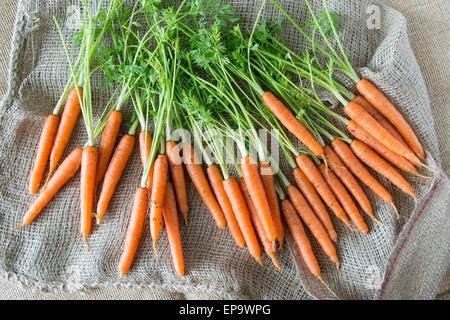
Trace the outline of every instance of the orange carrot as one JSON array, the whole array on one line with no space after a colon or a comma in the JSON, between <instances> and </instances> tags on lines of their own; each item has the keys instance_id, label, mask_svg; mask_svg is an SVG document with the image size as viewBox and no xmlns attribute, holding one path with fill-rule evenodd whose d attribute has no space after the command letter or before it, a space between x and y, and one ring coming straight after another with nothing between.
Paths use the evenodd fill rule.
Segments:
<instances>
[{"instance_id":1,"label":"orange carrot","mask_svg":"<svg viewBox=\"0 0 450 320\"><path fill-rule=\"evenodd\" d=\"M186 143L183 148L183 161L185 165L187 171L190 178L197 190L201 198L208 209L214 220L217 226L221 229L226 229L227 223L223 213L219 205L216 200L201 166L198 161L193 147L190 143Z\"/></svg>"},{"instance_id":2,"label":"orange carrot","mask_svg":"<svg viewBox=\"0 0 450 320\"><path fill-rule=\"evenodd\" d=\"M141 131L139 136L140 156L143 167L145 166L149 157L151 151L152 139L151 135L146 131Z\"/></svg>"},{"instance_id":3,"label":"orange carrot","mask_svg":"<svg viewBox=\"0 0 450 320\"><path fill-rule=\"evenodd\" d=\"M83 151L82 148L75 148L69 155L61 164L49 181L48 181L46 189L41 191L38 197L34 201L28 210L25 214L23 218L22 225L13 230L16 230L25 226L31 223L35 218L51 200L61 188L65 184L66 184L79 168L81 164L81 160Z\"/></svg>"},{"instance_id":4,"label":"orange carrot","mask_svg":"<svg viewBox=\"0 0 450 320\"><path fill-rule=\"evenodd\" d=\"M365 184L376 194L386 202L390 204L395 208L390 194L370 173L367 169L356 157L353 153L349 146L343 141L338 139L334 139L332 143L332 147L339 157L352 172L355 176Z\"/></svg>"},{"instance_id":5,"label":"orange carrot","mask_svg":"<svg viewBox=\"0 0 450 320\"><path fill-rule=\"evenodd\" d=\"M275 95L270 92L265 92L262 97L263 102L288 130L293 134L316 155L319 156L323 155L324 150L320 144L310 132L300 122L284 104Z\"/></svg>"},{"instance_id":6,"label":"orange carrot","mask_svg":"<svg viewBox=\"0 0 450 320\"><path fill-rule=\"evenodd\" d=\"M249 210L252 223L267 255L270 257L273 263L277 269L281 270L281 266L278 261L276 257L275 252L273 249L273 242L269 241L265 233L263 225L259 217L252 201L246 185L245 180L241 178L238 183L241 191L246 203Z\"/></svg>"},{"instance_id":7,"label":"orange carrot","mask_svg":"<svg viewBox=\"0 0 450 320\"><path fill-rule=\"evenodd\" d=\"M223 186L223 179L222 175L220 171L216 165L212 165L207 168L207 175L213 191L219 204L226 219L229 230L235 241L237 245L241 247L245 247L245 240L240 229L239 225L237 221L230 202Z\"/></svg>"},{"instance_id":8,"label":"orange carrot","mask_svg":"<svg viewBox=\"0 0 450 320\"><path fill-rule=\"evenodd\" d=\"M145 168L148 159L150 154L152 142L152 139L149 133L150 132L142 131L140 133L139 139L140 151L140 155L143 167ZM147 188L150 194L152 189L154 172L154 162L150 170L149 177L147 183Z\"/></svg>"},{"instance_id":9,"label":"orange carrot","mask_svg":"<svg viewBox=\"0 0 450 320\"><path fill-rule=\"evenodd\" d=\"M368 146L362 142L355 139L350 145L351 148L355 155L367 165L376 171L380 174L384 176L404 192L412 196L417 203L417 199L413 189L409 183L390 165Z\"/></svg>"},{"instance_id":10,"label":"orange carrot","mask_svg":"<svg viewBox=\"0 0 450 320\"><path fill-rule=\"evenodd\" d=\"M44 173L46 166L53 144L58 127L59 121L59 115L50 114L47 118L43 127L40 138L37 152L31 173L29 179L29 190L30 194L35 194L38 189Z\"/></svg>"},{"instance_id":11,"label":"orange carrot","mask_svg":"<svg viewBox=\"0 0 450 320\"><path fill-rule=\"evenodd\" d=\"M120 128L122 120L122 113L114 109L110 114L107 121L103 131L100 146L98 150L98 157L96 173L96 186L104 175L108 167L114 148L115 144Z\"/></svg>"},{"instance_id":12,"label":"orange carrot","mask_svg":"<svg viewBox=\"0 0 450 320\"><path fill-rule=\"evenodd\" d=\"M308 201L310 205L320 220L327 231L331 239L335 242L337 241L337 234L335 230L331 219L324 205L322 200L318 194L314 187L308 179L301 170L301 169L297 167L293 171L293 175L298 187L301 191Z\"/></svg>"},{"instance_id":13,"label":"orange carrot","mask_svg":"<svg viewBox=\"0 0 450 320\"><path fill-rule=\"evenodd\" d=\"M250 156L246 156L241 159L241 168L244 179L246 183L252 199L253 203L264 226L265 231L269 241L275 241L276 239L275 231L272 219L272 216L267 198L261 178L258 171L258 168L254 160Z\"/></svg>"},{"instance_id":14,"label":"orange carrot","mask_svg":"<svg viewBox=\"0 0 450 320\"><path fill-rule=\"evenodd\" d=\"M384 116L394 125L417 156L423 159L425 155L424 151L417 137L412 129L398 110L385 96L375 85L366 79L363 79L355 85L358 90L367 100L370 103Z\"/></svg>"},{"instance_id":15,"label":"orange carrot","mask_svg":"<svg viewBox=\"0 0 450 320\"><path fill-rule=\"evenodd\" d=\"M346 225L350 227L350 224L346 215L343 209L337 200L327 184L323 178L320 172L310 158L305 155L301 155L296 158L296 161L299 167L314 186L317 191L322 198L328 206L334 213L337 217L343 221Z\"/></svg>"},{"instance_id":16,"label":"orange carrot","mask_svg":"<svg viewBox=\"0 0 450 320\"><path fill-rule=\"evenodd\" d=\"M373 149L380 155L387 160L392 164L396 166L400 169L406 172L422 177L425 177L418 173L413 164L400 155L394 152L387 148L377 140L371 136L368 132L358 125L355 121L351 120L347 125L347 130L356 138L361 141L365 143Z\"/></svg>"},{"instance_id":17,"label":"orange carrot","mask_svg":"<svg viewBox=\"0 0 450 320\"><path fill-rule=\"evenodd\" d=\"M406 148L411 152L413 152L409 146L404 140L398 131L392 126L388 120L363 97L359 95L353 100L353 101L359 104L371 115L395 138Z\"/></svg>"},{"instance_id":18,"label":"orange carrot","mask_svg":"<svg viewBox=\"0 0 450 320\"><path fill-rule=\"evenodd\" d=\"M373 213L372 206L367 196L351 172L347 168L336 153L331 147L327 146L325 148L325 154L329 164L333 171L350 192L361 208L366 214L376 221L378 221L375 217Z\"/></svg>"},{"instance_id":19,"label":"orange carrot","mask_svg":"<svg viewBox=\"0 0 450 320\"><path fill-rule=\"evenodd\" d=\"M267 198L272 216L273 223L277 240L281 247L283 246L285 236L284 231L283 224L281 218L280 206L279 205L277 193L275 187L273 177L273 173L270 164L266 162L259 162L259 170L261 178Z\"/></svg>"},{"instance_id":20,"label":"orange carrot","mask_svg":"<svg viewBox=\"0 0 450 320\"><path fill-rule=\"evenodd\" d=\"M250 213L245 201L244 197L235 179L231 177L223 182L224 189L229 199L243 235L245 240L250 254L261 264L261 256L260 247L256 236L255 231L251 222Z\"/></svg>"},{"instance_id":21,"label":"orange carrot","mask_svg":"<svg viewBox=\"0 0 450 320\"><path fill-rule=\"evenodd\" d=\"M321 271L315 256L312 249L310 242L307 236L302 223L297 214L295 209L292 204L288 199L284 199L281 203L283 214L290 231L300 251L302 257L304 261L311 273L315 276L320 278Z\"/></svg>"},{"instance_id":22,"label":"orange carrot","mask_svg":"<svg viewBox=\"0 0 450 320\"><path fill-rule=\"evenodd\" d=\"M365 222L361 216L359 212L357 207L352 198L344 186L334 173L322 163L319 167L320 172L341 204L347 214L361 233L367 234L369 230Z\"/></svg>"},{"instance_id":23,"label":"orange carrot","mask_svg":"<svg viewBox=\"0 0 450 320\"><path fill-rule=\"evenodd\" d=\"M118 267L120 274L121 278L128 272L132 264L141 238L148 204L148 190L143 188L138 188L135 194L130 218L127 229L125 239L124 246Z\"/></svg>"},{"instance_id":24,"label":"orange carrot","mask_svg":"<svg viewBox=\"0 0 450 320\"><path fill-rule=\"evenodd\" d=\"M96 214L98 224L106 212L111 198L120 179L125 168L127 162L132 153L134 147L135 141L135 137L127 134L122 137L114 152L104 177L102 188L97 206L97 212Z\"/></svg>"},{"instance_id":25,"label":"orange carrot","mask_svg":"<svg viewBox=\"0 0 450 320\"><path fill-rule=\"evenodd\" d=\"M160 231L163 226L162 210L163 208L167 182L168 174L168 162L166 154L159 154L155 161L155 168L154 183L153 188L151 193L150 224L151 233L153 241L153 247L156 254L158 254L156 248L156 242L159 236Z\"/></svg>"},{"instance_id":26,"label":"orange carrot","mask_svg":"<svg viewBox=\"0 0 450 320\"><path fill-rule=\"evenodd\" d=\"M87 237L90 232L92 219L96 172L98 153L97 148L92 146L86 146L83 150L81 165L80 194L81 217L80 224L81 233L84 241L89 250L89 246L87 242Z\"/></svg>"},{"instance_id":27,"label":"orange carrot","mask_svg":"<svg viewBox=\"0 0 450 320\"><path fill-rule=\"evenodd\" d=\"M173 185L169 180L167 183L164 202L163 212L163 216L166 227L167 235L172 255L173 262L175 269L177 273L180 277L184 276L184 262L183 257L181 240L178 221L177 212L176 202Z\"/></svg>"},{"instance_id":28,"label":"orange carrot","mask_svg":"<svg viewBox=\"0 0 450 320\"><path fill-rule=\"evenodd\" d=\"M59 161L63 155L65 149L69 141L72 132L80 113L81 109L81 104L78 98L77 89L73 88L69 93L66 102L60 121L50 156L50 167L48 175L48 180L57 166ZM80 98L82 99L83 91L79 86L78 90L80 94Z\"/></svg>"},{"instance_id":29,"label":"orange carrot","mask_svg":"<svg viewBox=\"0 0 450 320\"><path fill-rule=\"evenodd\" d=\"M337 256L336 250L327 232L323 226L310 207L308 203L299 190L295 187L291 185L287 189L289 197L297 212L309 229L320 245L325 254L339 267L339 260Z\"/></svg>"},{"instance_id":30,"label":"orange carrot","mask_svg":"<svg viewBox=\"0 0 450 320\"><path fill-rule=\"evenodd\" d=\"M374 138L391 150L401 155L416 165L423 166L423 165L417 157L406 148L396 139L382 126L362 107L358 104L354 102L351 102L345 106L344 110L347 115L353 120L357 122L360 126L364 128L371 133Z\"/></svg>"},{"instance_id":31,"label":"orange carrot","mask_svg":"<svg viewBox=\"0 0 450 320\"><path fill-rule=\"evenodd\" d=\"M188 223L187 217L189 209L188 204L184 171L181 158L179 153L179 149L174 141L166 141L166 153L168 157L169 165L170 169L176 196L178 207L184 218L186 226Z\"/></svg>"}]
</instances>

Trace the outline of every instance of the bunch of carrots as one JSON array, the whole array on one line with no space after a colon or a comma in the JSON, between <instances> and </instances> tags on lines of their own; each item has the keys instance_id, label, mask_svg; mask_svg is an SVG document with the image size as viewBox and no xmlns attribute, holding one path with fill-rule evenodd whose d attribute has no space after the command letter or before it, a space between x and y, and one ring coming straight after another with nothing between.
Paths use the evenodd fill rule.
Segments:
<instances>
[{"instance_id":1,"label":"bunch of carrots","mask_svg":"<svg viewBox=\"0 0 450 320\"><path fill-rule=\"evenodd\" d=\"M104 12L99 5L95 16L83 0L85 11L83 27L77 36L81 51L73 64L63 37L63 43L72 75L55 109L44 124L29 182L30 193L37 193L49 160L50 166L47 180L25 216L20 228L29 225L80 167L81 234L87 246L93 212L99 224L108 210L108 206L135 146L135 132L140 125L139 143L143 174L137 186L119 265L121 278L130 270L141 238L148 210L154 250L158 256L157 243L160 232L166 228L175 270L181 276L185 274L178 217L178 210L187 226L189 207L187 198L185 170L219 229L228 228L237 246L244 248L261 264L261 246L277 268L282 269L275 254L283 247L285 237L284 220L294 239L309 270L324 283L317 260L305 231L305 224L328 258L340 268L335 244L339 240L329 211L351 229L366 234L370 231L359 209L380 224L360 183L364 184L398 213L391 195L369 170L375 171L417 201L413 188L399 171L425 178L417 169L424 167L425 152L411 127L398 110L373 83L358 76L351 64L338 35L339 17L329 10L324 0L322 13L314 13L308 0L304 0L312 18L303 29L275 0L270 0L312 46L299 53L289 48L281 39L282 23L259 19L267 0L262 4L253 28L242 32L231 6L204 0L184 1L177 7L154 0L141 1L128 8L122 0L113 0ZM107 84L115 90L98 120L94 123L90 79L96 71L103 71ZM276 140L292 170L296 185L291 184L258 134L261 129ZM77 148L58 166L81 111L88 137L85 146ZM343 106L345 116L330 109L319 97L318 88L332 94ZM133 116L125 124L129 131L116 143L122 123L122 107L133 106ZM359 96L353 93L336 80L334 73L337 69L355 83ZM230 158L238 177L231 176L227 162ZM65 99L66 103L61 118L59 112ZM101 135L100 146L96 148L96 139ZM206 174L200 160L206 163Z\"/></svg>"}]
</instances>

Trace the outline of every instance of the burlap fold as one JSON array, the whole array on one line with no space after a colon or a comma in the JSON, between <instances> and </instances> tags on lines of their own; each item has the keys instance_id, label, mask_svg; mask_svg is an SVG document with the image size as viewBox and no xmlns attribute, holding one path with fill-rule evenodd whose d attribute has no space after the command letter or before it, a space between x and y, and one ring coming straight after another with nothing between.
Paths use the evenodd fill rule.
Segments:
<instances>
[{"instance_id":1,"label":"burlap fold","mask_svg":"<svg viewBox=\"0 0 450 320\"><path fill-rule=\"evenodd\" d=\"M207 294L219 298L292 299L334 298L306 269L295 248L278 254L283 271L277 271L265 256L263 269L244 249L238 248L228 232L219 231L194 189L189 182L190 226L181 228L187 276L181 279L173 271L167 239L164 231L158 241L159 259L153 253L147 224L133 269L120 281L117 268L133 197L141 172L138 150L135 151L119 184L109 210L100 226L96 226L90 239L91 251L87 252L79 232L79 173L68 183L30 226L13 233L12 228L20 224L22 216L34 198L27 193L27 181L43 121L51 111L65 85L69 72L59 36L52 19L54 14L62 24L67 40L74 31L72 26L74 9L80 8L79 1L48 1L21 0L19 4L14 30L9 74L8 93L1 105L0 146L0 276L45 290L74 290L109 286L158 288L177 292ZM405 175L412 184L419 200L417 204L410 198L378 176L392 194L401 217L397 220L391 208L369 193L376 214L386 225L377 225L365 217L371 231L365 236L349 230L334 218L339 238L337 246L342 268L339 272L312 240L324 278L340 299L435 298L449 265L449 214L448 205L449 181L440 169L440 158L426 89L418 66L408 41L405 18L398 12L377 2L328 0L329 8L341 16L340 35L351 61L360 75L374 81L398 107L417 133L428 155L425 163L437 170L432 180L425 180ZM246 27L254 20L261 1L237 1L232 1L238 13L246 18ZM300 23L310 18L303 1L279 1ZM299 50L308 44L288 23L286 29L283 35L290 47ZM369 15L366 10L371 4L381 8L381 29L369 29L366 24ZM79 121L66 152L84 144L86 136L83 124ZM99 111L109 98L109 92L95 89L94 104ZM283 16L269 3L264 12L264 18L279 19ZM95 74L94 83L100 85L102 77ZM287 165L282 161L281 166L291 179ZM322 1L311 1L316 9ZM69 50L75 55L77 49L70 45ZM124 115L130 116L131 108Z\"/></svg>"}]
</instances>

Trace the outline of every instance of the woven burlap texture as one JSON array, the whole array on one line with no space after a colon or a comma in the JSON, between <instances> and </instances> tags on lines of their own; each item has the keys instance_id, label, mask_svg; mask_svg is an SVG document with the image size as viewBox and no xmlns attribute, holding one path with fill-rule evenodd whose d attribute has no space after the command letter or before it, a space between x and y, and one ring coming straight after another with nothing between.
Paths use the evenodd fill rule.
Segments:
<instances>
[{"instance_id":1,"label":"woven burlap texture","mask_svg":"<svg viewBox=\"0 0 450 320\"><path fill-rule=\"evenodd\" d=\"M10 230L21 222L21 217L34 197L25 193L27 180L43 119L52 110L69 74L60 40L52 19L53 14L63 23L66 38L73 32L68 26L68 7L79 6L78 1L55 1L50 4L39 1L24 0L19 3L13 37L8 93L1 110L0 149L0 275L45 290L73 290L108 286L157 288L182 292L210 293L219 298L323 299L333 297L306 270L296 250L286 250L278 256L284 271L278 272L265 257L262 269L244 249L237 248L228 232L219 232L193 188L189 183L190 227L181 227L185 260L188 275L181 279L173 272L167 240L163 233L159 241L160 259L154 257L147 225L132 271L121 281L116 268L120 254L134 192L141 172L138 154L136 150L118 187L109 211L101 226L95 227L90 238L91 252L86 250L79 234L79 173L64 187L33 224L17 232ZM373 2L361 1L329 1L329 7L341 16L341 38L353 64L362 76L375 82L401 110L418 135L428 153L427 164L438 169L433 180L422 180L407 176L416 191L419 200L417 204L378 176L392 194L401 216L398 221L389 206L370 196L377 215L386 225L376 225L367 219L371 231L367 237L349 230L334 219L340 239L337 247L342 269L338 272L313 241L323 276L340 298L372 299L411 298L434 298L449 265L447 244L449 239L448 180L440 171L440 158L426 89L406 34L406 21L400 13L380 4L382 20L381 29L370 30L364 25L368 14L364 11ZM309 20L303 1L281 1L282 5L299 21ZM235 5L237 12L251 22L256 16L259 2L249 5L249 1L229 1ZM299 50L308 44L286 23L285 39L291 47ZM84 143L87 135L80 120L65 154ZM103 106L108 98L106 92L94 90L94 106ZM264 11L264 18L280 19L282 15L269 4ZM320 9L320 1L313 1L314 8ZM94 81L100 85L101 77L96 74ZM288 174L286 163L281 165Z\"/></svg>"}]
</instances>

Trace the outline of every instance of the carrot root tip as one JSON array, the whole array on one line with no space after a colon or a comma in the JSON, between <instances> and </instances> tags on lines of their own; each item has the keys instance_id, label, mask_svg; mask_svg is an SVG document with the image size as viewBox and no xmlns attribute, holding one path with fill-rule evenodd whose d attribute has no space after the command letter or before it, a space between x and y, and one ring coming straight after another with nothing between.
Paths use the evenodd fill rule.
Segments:
<instances>
[{"instance_id":1,"label":"carrot root tip","mask_svg":"<svg viewBox=\"0 0 450 320\"><path fill-rule=\"evenodd\" d=\"M349 229L353 231L357 231L357 229L355 229L355 228L351 226L350 221L349 223L348 219L344 218L340 218L340 221L341 219L343 223L344 221L344 223Z\"/></svg>"},{"instance_id":2,"label":"carrot root tip","mask_svg":"<svg viewBox=\"0 0 450 320\"><path fill-rule=\"evenodd\" d=\"M272 252L275 253L277 249L277 247L276 243L277 243L275 239L272 243Z\"/></svg>"},{"instance_id":3,"label":"carrot root tip","mask_svg":"<svg viewBox=\"0 0 450 320\"><path fill-rule=\"evenodd\" d=\"M400 217L399 213L394 203L391 203L392 206L396 214L397 219L401 218Z\"/></svg>"},{"instance_id":4,"label":"carrot root tip","mask_svg":"<svg viewBox=\"0 0 450 320\"><path fill-rule=\"evenodd\" d=\"M349 229L353 231L357 231L357 229L351 226L351 225L348 220L342 220Z\"/></svg>"},{"instance_id":5,"label":"carrot root tip","mask_svg":"<svg viewBox=\"0 0 450 320\"><path fill-rule=\"evenodd\" d=\"M121 280L124 276L126 274L124 273L126 272L121 272L120 275Z\"/></svg>"},{"instance_id":6,"label":"carrot root tip","mask_svg":"<svg viewBox=\"0 0 450 320\"><path fill-rule=\"evenodd\" d=\"M216 243L217 243L218 240L221 234L221 231L224 229L219 229L219 233L216 234L213 240L214 245Z\"/></svg>"},{"instance_id":7,"label":"carrot root tip","mask_svg":"<svg viewBox=\"0 0 450 320\"><path fill-rule=\"evenodd\" d=\"M424 179L432 179L435 177L433 176L429 176L423 175L417 172L414 172L413 175L417 176Z\"/></svg>"},{"instance_id":8,"label":"carrot root tip","mask_svg":"<svg viewBox=\"0 0 450 320\"><path fill-rule=\"evenodd\" d=\"M276 268L280 271L282 270L280 263L278 261L275 256L273 257L272 258L273 264L274 264Z\"/></svg>"},{"instance_id":9,"label":"carrot root tip","mask_svg":"<svg viewBox=\"0 0 450 320\"><path fill-rule=\"evenodd\" d=\"M371 218L378 224L383 225L381 226L385 226L387 225L380 220L374 217Z\"/></svg>"},{"instance_id":10,"label":"carrot root tip","mask_svg":"<svg viewBox=\"0 0 450 320\"><path fill-rule=\"evenodd\" d=\"M45 190L46 187L50 179L55 168L53 167L51 168L50 168L47 178L44 184L41 189L41 191Z\"/></svg>"},{"instance_id":11,"label":"carrot root tip","mask_svg":"<svg viewBox=\"0 0 450 320\"><path fill-rule=\"evenodd\" d=\"M340 265L339 261L337 261L335 262L337 270L340 271L341 271Z\"/></svg>"},{"instance_id":12,"label":"carrot root tip","mask_svg":"<svg viewBox=\"0 0 450 320\"><path fill-rule=\"evenodd\" d=\"M88 241L87 240L87 236L83 236L83 241L86 246L88 251L90 251L90 247Z\"/></svg>"},{"instance_id":13,"label":"carrot root tip","mask_svg":"<svg viewBox=\"0 0 450 320\"><path fill-rule=\"evenodd\" d=\"M23 224L19 226L12 229L14 231L16 231L26 226L28 224Z\"/></svg>"},{"instance_id":14,"label":"carrot root tip","mask_svg":"<svg viewBox=\"0 0 450 320\"><path fill-rule=\"evenodd\" d=\"M330 290L330 294L331 292L333 296L337 298L337 297L336 293L332 290L331 289L328 285L323 279L320 275L316 277L318 277L318 278L321 282L327 289L329 292Z\"/></svg>"},{"instance_id":15,"label":"carrot root tip","mask_svg":"<svg viewBox=\"0 0 450 320\"><path fill-rule=\"evenodd\" d=\"M423 167L435 173L439 172L438 171L438 170L425 165L426 164L424 164L420 162L419 163L420 167Z\"/></svg>"},{"instance_id":16,"label":"carrot root tip","mask_svg":"<svg viewBox=\"0 0 450 320\"><path fill-rule=\"evenodd\" d=\"M158 259L159 257L159 253L156 247L156 242L154 242L153 245L154 252L157 257Z\"/></svg>"}]
</instances>

